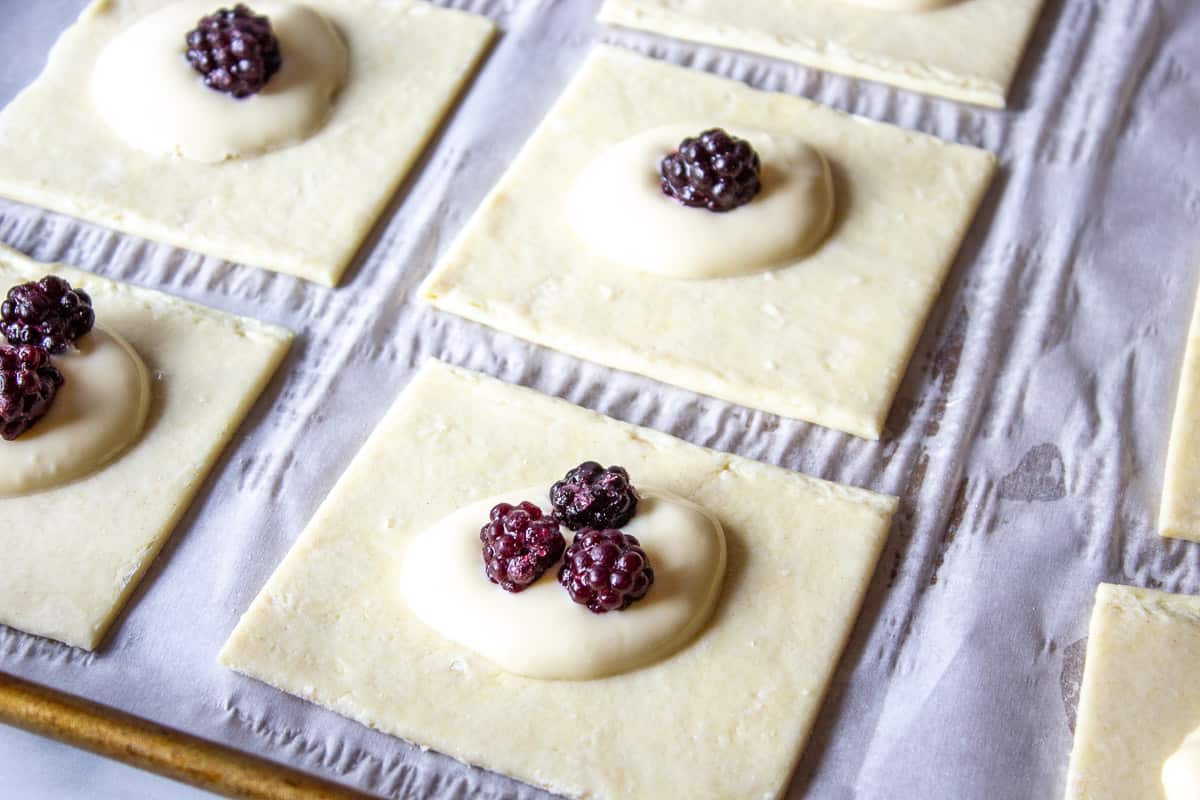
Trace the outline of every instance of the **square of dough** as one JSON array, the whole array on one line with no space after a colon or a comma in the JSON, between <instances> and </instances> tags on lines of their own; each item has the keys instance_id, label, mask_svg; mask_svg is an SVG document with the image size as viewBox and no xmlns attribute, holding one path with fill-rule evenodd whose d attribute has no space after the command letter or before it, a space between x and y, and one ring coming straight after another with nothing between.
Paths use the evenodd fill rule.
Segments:
<instances>
[{"instance_id":1,"label":"square of dough","mask_svg":"<svg viewBox=\"0 0 1200 800\"><path fill-rule=\"evenodd\" d=\"M875 9L846 0L606 0L600 12L599 21L723 47L739 49L965 102L1001 109L1045 0L957 0L938 10L907 12Z\"/></svg>"},{"instance_id":2,"label":"square of dough","mask_svg":"<svg viewBox=\"0 0 1200 800\"><path fill-rule=\"evenodd\" d=\"M65 265L36 262L0 246L0 290L53 273L86 290L94 300L98 324L120 335L137 351L151 375L152 400L145 428L131 447L98 470L77 481L34 494L0 499L4 518L0 538L0 623L87 649L94 649L185 511L226 444L271 377L291 344L292 334L285 329L205 308L165 294L116 282Z\"/></svg>"},{"instance_id":3,"label":"square of dough","mask_svg":"<svg viewBox=\"0 0 1200 800\"><path fill-rule=\"evenodd\" d=\"M1066 792L1067 800L1152 800L1165 797L1161 781L1161 766L1187 735L1200 726L1200 691L1195 672L1200 659L1200 597L1102 583L1097 590L1091 621Z\"/></svg>"},{"instance_id":4,"label":"square of dough","mask_svg":"<svg viewBox=\"0 0 1200 800\"><path fill-rule=\"evenodd\" d=\"M685 443L486 376L431 361L423 367L393 406L234 630L220 657L223 664L376 728L569 797L638 798L776 797L788 781L858 612L896 507L896 499L827 482ZM468 502L522 486L548 484L584 459L625 465L636 482L666 489L701 504L717 515L727 532L729 564L724 589L711 621L691 644L667 659L635 671L595 681L542 681L504 673L463 647L444 639L413 616L395 588L406 546L425 528Z\"/></svg>"},{"instance_id":5,"label":"square of dough","mask_svg":"<svg viewBox=\"0 0 1200 800\"><path fill-rule=\"evenodd\" d=\"M422 288L421 295L435 306L573 355L748 406L825 425L868 438L878 438L916 342L993 173L995 161L990 153L841 113L797 97L755 90L736 82L603 46L598 47ZM786 268L733 278L690 280L664 278L626 269L590 251L570 227L564 207L573 179L595 153L636 133L666 124L698 121L698 125L740 126L797 135L821 151L833 167L837 211L829 236L814 254Z\"/></svg>"},{"instance_id":6,"label":"square of dough","mask_svg":"<svg viewBox=\"0 0 1200 800\"><path fill-rule=\"evenodd\" d=\"M106 44L123 29L172 0L95 0L55 44L43 73L0 114L0 195L176 246L293 275L329 286L336 284L380 214L473 71L494 34L494 24L481 17L433 6L421 0L304 0L330 20L346 42L350 60L349 75L324 126L303 142L262 155L208 164L134 150L108 128L91 103L90 84L93 65Z\"/></svg>"},{"instance_id":7,"label":"square of dough","mask_svg":"<svg viewBox=\"0 0 1200 800\"><path fill-rule=\"evenodd\" d=\"M1161 536L1200 541L1200 297L1198 297L1189 332L1170 435L1162 499L1158 526Z\"/></svg>"}]
</instances>

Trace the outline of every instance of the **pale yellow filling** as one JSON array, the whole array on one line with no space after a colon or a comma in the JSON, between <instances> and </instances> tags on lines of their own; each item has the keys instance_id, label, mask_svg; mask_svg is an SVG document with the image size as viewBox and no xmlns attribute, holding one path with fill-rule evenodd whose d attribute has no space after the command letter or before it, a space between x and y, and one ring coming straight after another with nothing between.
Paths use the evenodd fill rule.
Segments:
<instances>
[{"instance_id":1,"label":"pale yellow filling","mask_svg":"<svg viewBox=\"0 0 1200 800\"><path fill-rule=\"evenodd\" d=\"M570 223L583 242L595 252L621 266L668 277L692 279L728 277L791 264L814 250L826 235L834 214L834 193L830 167L820 152L797 137L753 130L727 129L732 135L748 140L760 156L762 190L748 203L726 213L685 206L661 192L659 164L688 136L696 136L708 126L701 123L670 125L647 130L607 148L583 168L570 189L567 209Z\"/></svg>"},{"instance_id":2,"label":"pale yellow filling","mask_svg":"<svg viewBox=\"0 0 1200 800\"><path fill-rule=\"evenodd\" d=\"M42 491L80 478L106 464L138 438L144 426L150 402L150 380L146 366L130 345L115 333L96 327L92 332L80 338L69 351L52 359L66 379L47 414L16 440L0 442L0 497L12 497Z\"/></svg>"},{"instance_id":3,"label":"pale yellow filling","mask_svg":"<svg viewBox=\"0 0 1200 800\"><path fill-rule=\"evenodd\" d=\"M1162 769L1162 783L1167 800L1200 800L1200 727L1187 736L1176 751L1164 762Z\"/></svg>"}]
</instances>

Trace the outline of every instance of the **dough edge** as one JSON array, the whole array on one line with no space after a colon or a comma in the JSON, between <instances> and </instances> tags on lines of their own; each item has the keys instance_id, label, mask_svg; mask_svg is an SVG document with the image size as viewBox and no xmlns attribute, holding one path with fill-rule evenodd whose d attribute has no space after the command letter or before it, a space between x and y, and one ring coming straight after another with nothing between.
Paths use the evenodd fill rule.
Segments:
<instances>
[{"instance_id":1,"label":"dough edge","mask_svg":"<svg viewBox=\"0 0 1200 800\"><path fill-rule=\"evenodd\" d=\"M1164 537L1200 541L1200 439L1200 290L1198 290L1186 341L1185 351L1180 373L1176 402L1169 435L1167 455L1158 523L1158 532Z\"/></svg>"},{"instance_id":2,"label":"dough edge","mask_svg":"<svg viewBox=\"0 0 1200 800\"><path fill-rule=\"evenodd\" d=\"M1153 774L1149 784L1160 787L1161 762L1152 764L1146 753L1135 753L1121 747L1122 739L1140 744L1145 737L1139 735L1138 724L1131 731L1114 728L1113 710L1103 706L1112 701L1111 672L1120 678L1131 669L1125 662L1136 662L1141 654L1108 643L1128 630L1144 632L1167 631L1178 624L1195 629L1200 640L1200 596L1179 594L1119 584L1099 583L1096 589L1088 629L1088 642L1076 716L1076 722L1064 794L1065 800L1097 800L1127 796L1121 792L1132 788L1124 783L1131 779L1124 771L1127 762L1135 764L1132 769ZM1131 686L1127 695L1116 703L1130 706L1138 702L1137 687ZM1156 682L1152 674L1139 670L1136 674L1152 691ZM1192 730L1200 721L1199 717L1186 723L1186 730ZM1162 755L1164 760L1180 743L1175 741ZM1116 742L1111 750L1104 747L1111 739ZM1136 709L1129 715L1139 717Z\"/></svg>"}]
</instances>

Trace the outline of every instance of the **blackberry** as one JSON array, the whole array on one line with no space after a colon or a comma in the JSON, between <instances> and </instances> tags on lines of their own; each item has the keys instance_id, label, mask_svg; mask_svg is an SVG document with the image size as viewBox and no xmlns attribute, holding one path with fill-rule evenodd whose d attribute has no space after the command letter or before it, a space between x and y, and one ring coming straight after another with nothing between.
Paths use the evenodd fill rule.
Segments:
<instances>
[{"instance_id":1,"label":"blackberry","mask_svg":"<svg viewBox=\"0 0 1200 800\"><path fill-rule=\"evenodd\" d=\"M0 438L11 441L22 435L49 411L58 390L65 381L60 371L52 365L49 353L38 345L23 344L18 346L0 345Z\"/></svg>"},{"instance_id":2,"label":"blackberry","mask_svg":"<svg viewBox=\"0 0 1200 800\"><path fill-rule=\"evenodd\" d=\"M558 574L559 583L567 590L573 601L598 614L623 609L645 596L654 581L654 573L647 556L637 538L614 529L600 530L586 528L576 534Z\"/></svg>"},{"instance_id":3,"label":"blackberry","mask_svg":"<svg viewBox=\"0 0 1200 800\"><path fill-rule=\"evenodd\" d=\"M244 4L239 3L232 10L223 8L199 20L196 27L186 34L187 58L192 67L203 76L205 85L239 99L247 97L260 91L280 68L282 61L279 43L266 16L257 15Z\"/></svg>"},{"instance_id":4,"label":"blackberry","mask_svg":"<svg viewBox=\"0 0 1200 800\"><path fill-rule=\"evenodd\" d=\"M13 345L39 345L51 354L60 354L66 351L68 345L91 330L94 324L95 317L90 296L82 290L72 288L68 282L51 274L36 282L25 283L11 288L0 308L0 332Z\"/></svg>"},{"instance_id":5,"label":"blackberry","mask_svg":"<svg viewBox=\"0 0 1200 800\"><path fill-rule=\"evenodd\" d=\"M573 469L551 487L550 496L555 518L563 525L574 531L584 528L618 528L626 524L635 515L638 498L625 469L616 465L605 469L597 462L587 461Z\"/></svg>"},{"instance_id":6,"label":"blackberry","mask_svg":"<svg viewBox=\"0 0 1200 800\"><path fill-rule=\"evenodd\" d=\"M688 207L703 207L713 212L730 211L751 201L761 188L759 157L748 141L732 136L722 129L714 128L701 133L698 137L685 138L675 151L664 157L660 163L660 183L662 192Z\"/></svg>"},{"instance_id":7,"label":"blackberry","mask_svg":"<svg viewBox=\"0 0 1200 800\"><path fill-rule=\"evenodd\" d=\"M490 521L481 528L482 554L488 578L509 592L520 592L534 582L561 558L565 547L565 540L556 521L550 518L543 518L542 510L530 502L523 502L516 506L501 502L490 510Z\"/></svg>"}]
</instances>

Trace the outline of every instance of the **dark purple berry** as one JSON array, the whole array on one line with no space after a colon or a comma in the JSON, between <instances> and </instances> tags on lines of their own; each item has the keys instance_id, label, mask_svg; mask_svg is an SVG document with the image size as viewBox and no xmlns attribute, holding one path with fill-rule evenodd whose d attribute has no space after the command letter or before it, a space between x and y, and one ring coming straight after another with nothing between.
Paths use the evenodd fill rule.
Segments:
<instances>
[{"instance_id":1,"label":"dark purple berry","mask_svg":"<svg viewBox=\"0 0 1200 800\"><path fill-rule=\"evenodd\" d=\"M616 465L605 469L597 462L589 461L577 466L551 487L550 496L555 518L563 525L574 531L584 528L618 528L628 523L636 511L638 498L625 469Z\"/></svg>"},{"instance_id":2,"label":"dark purple berry","mask_svg":"<svg viewBox=\"0 0 1200 800\"><path fill-rule=\"evenodd\" d=\"M82 290L72 288L68 282L51 274L36 282L25 283L11 288L0 307L0 332L13 345L38 345L52 355L65 352L70 343L89 332L94 325L95 317L90 296Z\"/></svg>"},{"instance_id":3,"label":"dark purple berry","mask_svg":"<svg viewBox=\"0 0 1200 800\"><path fill-rule=\"evenodd\" d=\"M0 345L0 438L11 441L22 435L49 411L58 390L65 381L60 371L52 365L49 353L39 345L23 344L18 346Z\"/></svg>"},{"instance_id":4,"label":"dark purple berry","mask_svg":"<svg viewBox=\"0 0 1200 800\"><path fill-rule=\"evenodd\" d=\"M660 183L662 192L688 207L703 207L713 212L730 211L751 201L761 189L760 174L761 166L759 157L749 142L730 135L721 128L706 130L697 137L684 139L676 150L664 157L660 163Z\"/></svg>"},{"instance_id":5,"label":"dark purple berry","mask_svg":"<svg viewBox=\"0 0 1200 800\"><path fill-rule=\"evenodd\" d=\"M223 8L199 20L196 27L186 34L187 58L194 69L204 76L204 83L209 87L241 99L259 92L279 69L282 63L279 43L266 16L257 15L245 5L239 3L232 10Z\"/></svg>"},{"instance_id":6,"label":"dark purple berry","mask_svg":"<svg viewBox=\"0 0 1200 800\"><path fill-rule=\"evenodd\" d=\"M586 528L576 534L571 545L566 551L564 561L558 573L558 581L568 592L573 601L585 606L595 614L624 609L645 595L654 581L654 573L647 555L636 538L614 529L598 530Z\"/></svg>"},{"instance_id":7,"label":"dark purple berry","mask_svg":"<svg viewBox=\"0 0 1200 800\"><path fill-rule=\"evenodd\" d=\"M517 507L502 502L491 509L489 522L481 528L482 555L488 579L510 592L520 592L538 579L562 557L566 542L556 521L544 517L542 510L530 502L522 502Z\"/></svg>"}]
</instances>

